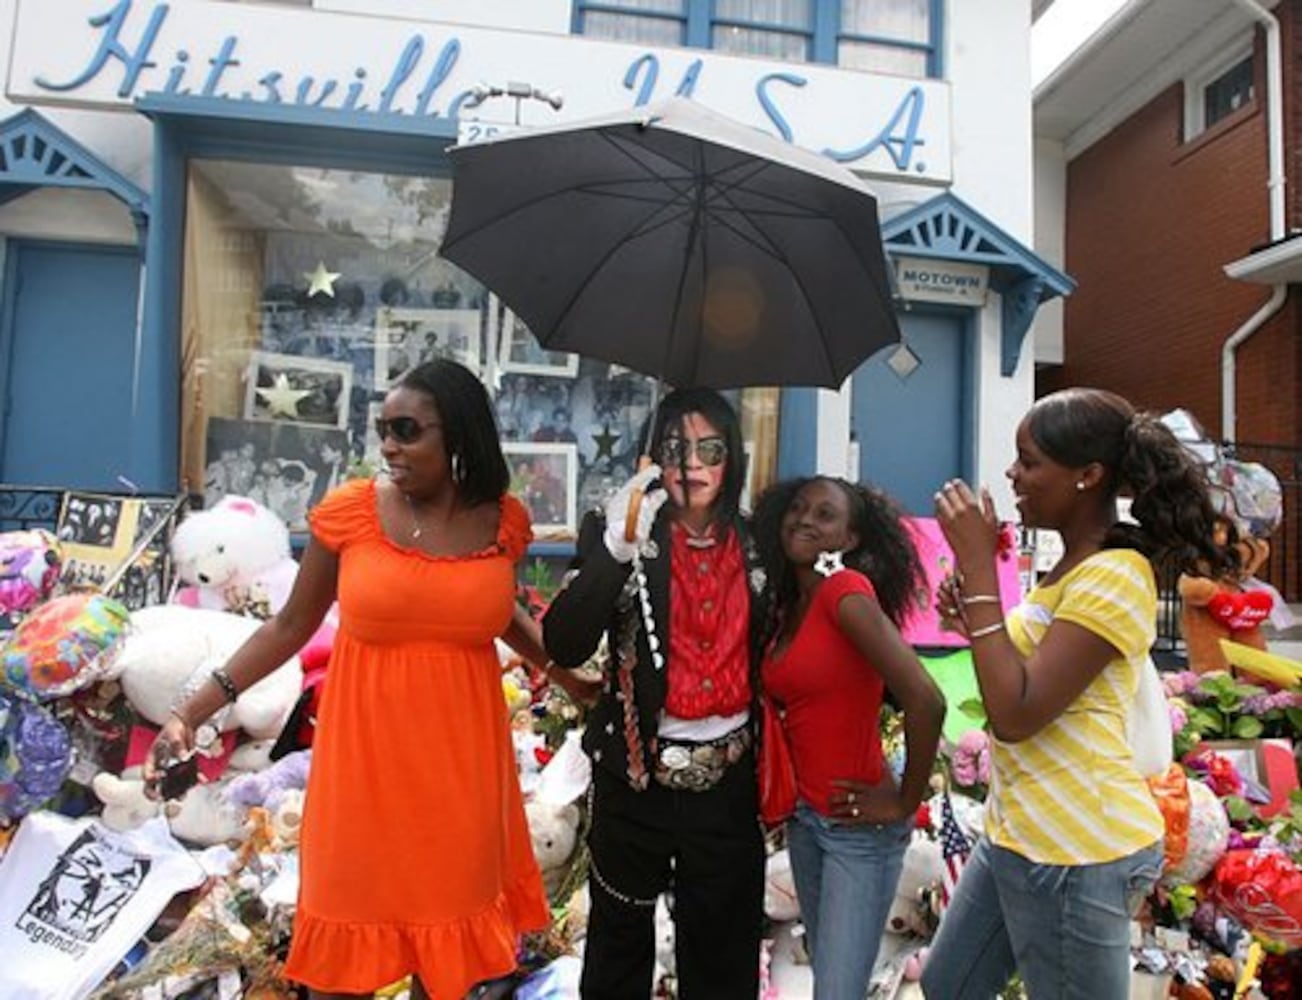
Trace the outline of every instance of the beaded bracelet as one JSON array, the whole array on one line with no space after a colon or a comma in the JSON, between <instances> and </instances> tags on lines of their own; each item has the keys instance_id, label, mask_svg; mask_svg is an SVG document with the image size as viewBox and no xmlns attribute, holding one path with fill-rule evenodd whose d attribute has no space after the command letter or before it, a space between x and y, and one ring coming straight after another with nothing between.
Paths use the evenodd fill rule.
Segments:
<instances>
[{"instance_id":1,"label":"beaded bracelet","mask_svg":"<svg viewBox=\"0 0 1302 1000\"><path fill-rule=\"evenodd\" d=\"M969 631L968 636L969 640L995 634L1005 628L1005 623L1002 618L998 622L984 627Z\"/></svg>"},{"instance_id":2,"label":"beaded bracelet","mask_svg":"<svg viewBox=\"0 0 1302 1000\"><path fill-rule=\"evenodd\" d=\"M218 667L211 672L210 677L222 691L227 702L234 703L238 698L240 693L237 686L224 667Z\"/></svg>"},{"instance_id":3,"label":"beaded bracelet","mask_svg":"<svg viewBox=\"0 0 1302 1000\"><path fill-rule=\"evenodd\" d=\"M966 605L985 604L997 604L1001 603L1001 599L998 595L990 594L977 594L979 595L964 596L960 598L962 604Z\"/></svg>"}]
</instances>

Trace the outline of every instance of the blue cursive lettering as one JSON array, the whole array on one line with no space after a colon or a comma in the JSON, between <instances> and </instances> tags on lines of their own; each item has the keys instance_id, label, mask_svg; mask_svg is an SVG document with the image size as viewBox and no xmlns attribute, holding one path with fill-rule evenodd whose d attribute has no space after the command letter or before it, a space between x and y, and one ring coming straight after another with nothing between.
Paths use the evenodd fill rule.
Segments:
<instances>
[{"instance_id":1,"label":"blue cursive lettering","mask_svg":"<svg viewBox=\"0 0 1302 1000\"><path fill-rule=\"evenodd\" d=\"M157 65L147 59L169 10L168 5L160 4L154 10L141 39L134 51L129 51L120 40L120 34L131 7L131 0L121 0L109 13L89 18L92 28L105 28L105 33L96 52L83 72L73 80L60 84L50 82L40 77L35 78L36 84L48 90L60 91L73 90L87 83L102 71L110 59L120 60L125 68L123 79L117 91L119 97L128 97L134 89L142 71Z\"/></svg>"},{"instance_id":2,"label":"blue cursive lettering","mask_svg":"<svg viewBox=\"0 0 1302 1000\"><path fill-rule=\"evenodd\" d=\"M460 55L461 45L459 39L453 38L444 44L437 61L425 85L419 93L415 114L420 115L427 115L430 103L438 90L452 72ZM437 118L437 110L431 113Z\"/></svg>"},{"instance_id":3,"label":"blue cursive lettering","mask_svg":"<svg viewBox=\"0 0 1302 1000\"><path fill-rule=\"evenodd\" d=\"M388 82L381 92L381 100L377 111L383 113L394 112L393 104L397 94L402 85L412 74L419 62L424 49L424 40L417 34L409 40L401 53Z\"/></svg>"},{"instance_id":4,"label":"blue cursive lettering","mask_svg":"<svg viewBox=\"0 0 1302 1000\"><path fill-rule=\"evenodd\" d=\"M868 155L879 147L884 147L898 170L904 171L910 168L915 148L926 144L918 134L923 111L925 107L925 95L920 87L914 86L908 91L887 123L875 137L856 149L847 151L823 150L823 154L838 162L848 162L860 159ZM908 118L903 135L896 135L895 131L907 113Z\"/></svg>"},{"instance_id":5,"label":"blue cursive lettering","mask_svg":"<svg viewBox=\"0 0 1302 1000\"><path fill-rule=\"evenodd\" d=\"M239 61L232 58L237 42L236 36L228 36L223 42L221 48L216 56L209 61L211 68L201 92L202 96L209 97L214 96L217 92L217 87L222 75L228 67L240 65Z\"/></svg>"},{"instance_id":6,"label":"blue cursive lettering","mask_svg":"<svg viewBox=\"0 0 1302 1000\"><path fill-rule=\"evenodd\" d=\"M793 142L794 136L790 126L768 93L769 85L774 82L780 82L796 87L805 87L808 81L804 78L790 73L771 73L761 78L756 85L756 94L763 110L777 129L781 138L788 142Z\"/></svg>"}]
</instances>

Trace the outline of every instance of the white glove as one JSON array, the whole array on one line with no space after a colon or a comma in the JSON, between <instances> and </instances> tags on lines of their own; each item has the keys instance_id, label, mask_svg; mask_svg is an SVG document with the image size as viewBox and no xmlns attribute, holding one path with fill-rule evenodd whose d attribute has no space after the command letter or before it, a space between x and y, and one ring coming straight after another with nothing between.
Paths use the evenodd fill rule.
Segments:
<instances>
[{"instance_id":1,"label":"white glove","mask_svg":"<svg viewBox=\"0 0 1302 1000\"><path fill-rule=\"evenodd\" d=\"M648 541L658 512L669 497L663 487L646 492L648 486L662 474L659 465L651 464L636 474L608 499L605 508L606 524L604 542L612 557L622 563L629 563ZM640 506L637 512L635 537L631 541L626 538L626 527L630 506L635 496L640 499Z\"/></svg>"}]
</instances>

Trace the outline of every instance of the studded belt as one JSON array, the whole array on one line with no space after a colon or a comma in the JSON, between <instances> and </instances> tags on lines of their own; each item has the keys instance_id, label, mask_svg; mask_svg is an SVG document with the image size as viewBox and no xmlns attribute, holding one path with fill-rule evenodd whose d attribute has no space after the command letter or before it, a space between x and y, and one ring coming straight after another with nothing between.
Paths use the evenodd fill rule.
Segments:
<instances>
[{"instance_id":1,"label":"studded belt","mask_svg":"<svg viewBox=\"0 0 1302 1000\"><path fill-rule=\"evenodd\" d=\"M662 737L658 739L654 777L658 783L671 789L689 791L705 791L719 783L728 767L742 758L753 744L749 725L743 725L716 739L707 741L678 740Z\"/></svg>"}]
</instances>

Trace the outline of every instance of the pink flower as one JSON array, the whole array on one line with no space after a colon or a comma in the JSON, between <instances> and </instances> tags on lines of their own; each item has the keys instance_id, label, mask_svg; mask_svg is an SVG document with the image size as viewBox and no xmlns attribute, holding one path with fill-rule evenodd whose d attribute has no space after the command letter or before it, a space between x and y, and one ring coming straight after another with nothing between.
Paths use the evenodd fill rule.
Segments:
<instances>
[{"instance_id":1,"label":"pink flower","mask_svg":"<svg viewBox=\"0 0 1302 1000\"><path fill-rule=\"evenodd\" d=\"M951 768L955 783L963 787L971 787L978 784L987 785L990 779L990 763L988 738L984 730L969 730L960 737L951 762Z\"/></svg>"},{"instance_id":2,"label":"pink flower","mask_svg":"<svg viewBox=\"0 0 1302 1000\"><path fill-rule=\"evenodd\" d=\"M1168 702L1168 707L1171 729L1173 734L1179 734L1186 726L1188 721L1187 716L1183 708L1176 704Z\"/></svg>"}]
</instances>

